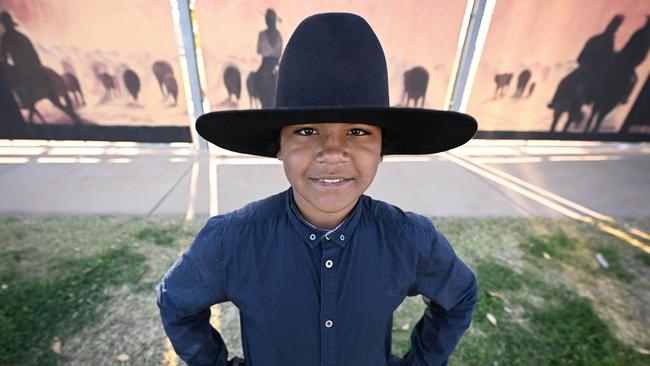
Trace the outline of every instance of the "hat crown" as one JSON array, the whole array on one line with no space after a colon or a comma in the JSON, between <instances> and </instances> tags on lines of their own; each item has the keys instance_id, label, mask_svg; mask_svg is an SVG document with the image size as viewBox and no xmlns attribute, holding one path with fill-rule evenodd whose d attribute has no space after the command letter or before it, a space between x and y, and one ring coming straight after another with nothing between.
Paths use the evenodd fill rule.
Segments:
<instances>
[{"instance_id":1,"label":"hat crown","mask_svg":"<svg viewBox=\"0 0 650 366\"><path fill-rule=\"evenodd\" d=\"M389 106L387 70L385 56L378 38L365 20L358 15L347 13L324 13L311 16L302 21L292 35L281 58L276 94L276 108L381 106Z\"/></svg>"}]
</instances>

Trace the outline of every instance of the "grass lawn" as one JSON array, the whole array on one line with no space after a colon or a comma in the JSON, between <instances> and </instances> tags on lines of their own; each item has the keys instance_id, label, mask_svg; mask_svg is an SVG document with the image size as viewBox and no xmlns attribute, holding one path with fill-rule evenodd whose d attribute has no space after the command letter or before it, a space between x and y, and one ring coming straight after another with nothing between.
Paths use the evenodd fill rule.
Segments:
<instances>
[{"instance_id":1,"label":"grass lawn","mask_svg":"<svg viewBox=\"0 0 650 366\"><path fill-rule=\"evenodd\" d=\"M449 365L650 365L650 356L643 354L650 346L650 256L614 237L586 224L569 220L508 218L488 219L457 219L435 218L436 227L447 236L458 254L477 276L481 293L472 324L450 359ZM187 222L173 218L35 216L31 217L0 217L0 365L181 365L166 341L155 302L155 285L208 219L203 217ZM420 296L405 299L395 313L393 325L393 353L401 356L409 349L411 331L423 313L425 306ZM232 354L242 355L237 310L231 303L214 306L213 316ZM601 268L595 258L599 252L608 260L609 268ZM650 220L636 220L631 224L647 230ZM496 326L488 320L488 313L496 319Z\"/></svg>"}]
</instances>

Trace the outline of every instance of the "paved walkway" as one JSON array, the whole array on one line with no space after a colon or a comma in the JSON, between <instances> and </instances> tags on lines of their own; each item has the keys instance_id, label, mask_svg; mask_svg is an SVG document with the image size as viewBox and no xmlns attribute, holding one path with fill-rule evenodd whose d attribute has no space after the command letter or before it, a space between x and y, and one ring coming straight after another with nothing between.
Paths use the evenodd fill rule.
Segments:
<instances>
[{"instance_id":1,"label":"paved walkway","mask_svg":"<svg viewBox=\"0 0 650 366\"><path fill-rule=\"evenodd\" d=\"M650 212L650 144L536 141L475 140L451 152L427 156L387 156L367 194L405 209L432 216L545 216L598 215L627 218L648 218ZM278 160L233 155L195 154L190 144L145 144L98 142L52 142L0 140L0 175L2 182L0 214L84 214L171 215L210 215L235 209L249 202L278 192L289 187Z\"/></svg>"}]
</instances>

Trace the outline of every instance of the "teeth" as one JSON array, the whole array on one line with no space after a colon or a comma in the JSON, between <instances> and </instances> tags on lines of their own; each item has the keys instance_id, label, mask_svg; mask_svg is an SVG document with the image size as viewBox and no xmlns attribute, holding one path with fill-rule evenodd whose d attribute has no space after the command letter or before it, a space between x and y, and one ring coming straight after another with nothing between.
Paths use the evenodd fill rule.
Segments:
<instances>
[{"instance_id":1,"label":"teeth","mask_svg":"<svg viewBox=\"0 0 650 366\"><path fill-rule=\"evenodd\" d=\"M327 183L338 183L342 181L344 179L319 179L319 181Z\"/></svg>"}]
</instances>

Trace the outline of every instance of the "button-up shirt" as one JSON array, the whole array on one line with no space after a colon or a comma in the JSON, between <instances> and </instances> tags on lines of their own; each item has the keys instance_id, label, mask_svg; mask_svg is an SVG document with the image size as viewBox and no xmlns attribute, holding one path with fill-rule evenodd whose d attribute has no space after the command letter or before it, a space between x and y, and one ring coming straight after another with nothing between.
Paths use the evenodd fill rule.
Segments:
<instances>
[{"instance_id":1,"label":"button-up shirt","mask_svg":"<svg viewBox=\"0 0 650 366\"><path fill-rule=\"evenodd\" d=\"M190 365L222 366L228 364L228 350L220 334L209 323L211 305L230 301L239 309L244 357L247 366L311 366L444 365L464 332L470 326L472 313L478 298L477 282L473 273L456 254L445 237L437 231L429 219L363 195L343 223L333 230L324 231L307 223L296 210L291 188L285 191L227 214L211 217L188 248L166 273L156 289L163 326L177 354ZM426 297L428 305L411 334L411 349L400 358L391 354L391 337L393 313L406 296L419 295Z\"/></svg>"}]
</instances>

